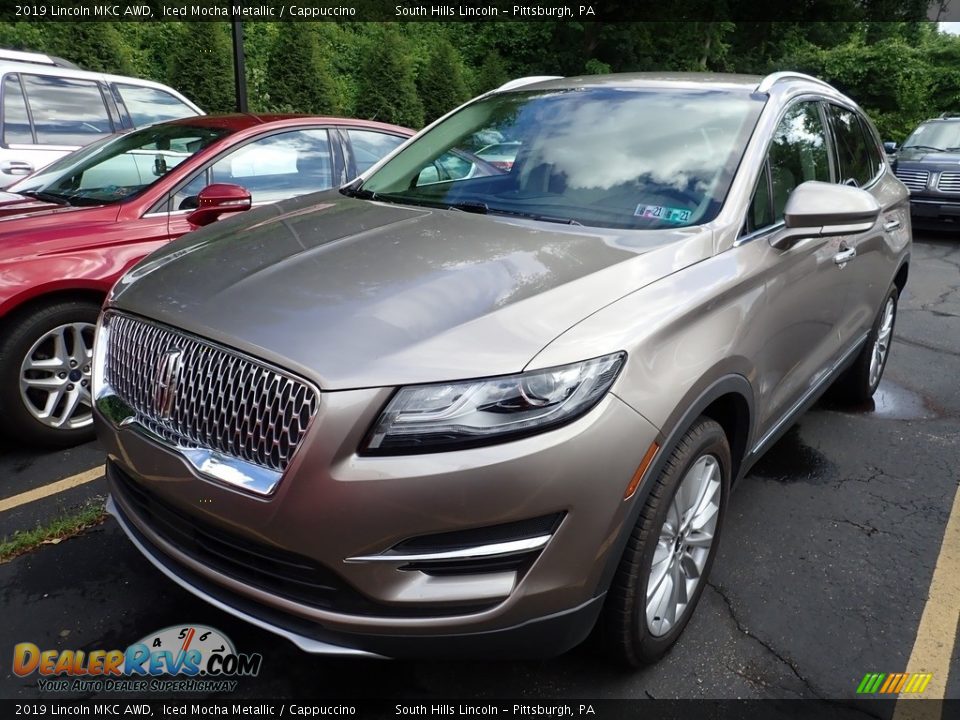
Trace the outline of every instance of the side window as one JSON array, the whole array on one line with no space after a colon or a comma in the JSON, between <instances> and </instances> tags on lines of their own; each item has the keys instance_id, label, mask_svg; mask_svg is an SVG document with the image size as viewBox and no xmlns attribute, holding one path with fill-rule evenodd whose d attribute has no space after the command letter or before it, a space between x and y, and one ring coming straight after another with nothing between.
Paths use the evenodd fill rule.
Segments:
<instances>
[{"instance_id":1,"label":"side window","mask_svg":"<svg viewBox=\"0 0 960 720\"><path fill-rule=\"evenodd\" d=\"M886 155L879 137L868 120L863 115L858 115L858 119L864 134L868 158L868 161L871 167L871 179L881 173L884 169L886 165Z\"/></svg>"},{"instance_id":2,"label":"side window","mask_svg":"<svg viewBox=\"0 0 960 720\"><path fill-rule=\"evenodd\" d=\"M227 183L242 186L250 192L254 203L267 203L331 188L334 184L328 130L310 129L292 131L268 136L246 144L234 150L192 179L173 197L172 210L182 210L196 207L196 197L208 181L212 183Z\"/></svg>"},{"instance_id":3,"label":"side window","mask_svg":"<svg viewBox=\"0 0 960 720\"><path fill-rule=\"evenodd\" d=\"M126 107L134 126L138 128L148 124L185 117L189 117L197 115L196 111L168 92L155 88L131 85L114 82L113 87Z\"/></svg>"},{"instance_id":4,"label":"side window","mask_svg":"<svg viewBox=\"0 0 960 720\"><path fill-rule=\"evenodd\" d=\"M404 142L406 138L374 131L348 129L347 134L350 141L358 174L362 174L387 154Z\"/></svg>"},{"instance_id":5,"label":"side window","mask_svg":"<svg viewBox=\"0 0 960 720\"><path fill-rule=\"evenodd\" d=\"M26 104L18 76L14 75L7 75L3 82L3 141L4 145L15 144L30 144L34 142L26 107Z\"/></svg>"},{"instance_id":6,"label":"side window","mask_svg":"<svg viewBox=\"0 0 960 720\"><path fill-rule=\"evenodd\" d=\"M768 158L770 166L774 222L782 220L787 199L794 188L804 182L812 180L830 182L830 170L825 135L818 104L814 102L802 102L790 107L775 131Z\"/></svg>"},{"instance_id":7,"label":"side window","mask_svg":"<svg viewBox=\"0 0 960 720\"><path fill-rule=\"evenodd\" d=\"M765 163L758 179L749 210L745 230L748 233L770 226L774 223L772 210L770 186L769 165Z\"/></svg>"},{"instance_id":8,"label":"side window","mask_svg":"<svg viewBox=\"0 0 960 720\"><path fill-rule=\"evenodd\" d=\"M85 145L114 131L98 84L92 81L50 76L23 74L22 78L33 120L38 144L73 146Z\"/></svg>"},{"instance_id":9,"label":"side window","mask_svg":"<svg viewBox=\"0 0 960 720\"><path fill-rule=\"evenodd\" d=\"M839 183L861 187L869 183L878 171L874 166L864 130L855 112L835 105L827 105L827 110L833 129L835 141Z\"/></svg>"}]
</instances>

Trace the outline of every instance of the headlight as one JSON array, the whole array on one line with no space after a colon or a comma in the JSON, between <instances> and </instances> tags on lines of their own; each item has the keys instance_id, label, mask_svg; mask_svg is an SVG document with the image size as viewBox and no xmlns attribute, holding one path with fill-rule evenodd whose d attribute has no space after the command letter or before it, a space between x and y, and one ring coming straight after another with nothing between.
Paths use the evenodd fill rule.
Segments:
<instances>
[{"instance_id":1,"label":"headlight","mask_svg":"<svg viewBox=\"0 0 960 720\"><path fill-rule=\"evenodd\" d=\"M109 332L107 315L101 311L96 328L92 362L91 395L94 402L98 399L105 386L105 363L108 337Z\"/></svg>"},{"instance_id":2,"label":"headlight","mask_svg":"<svg viewBox=\"0 0 960 720\"><path fill-rule=\"evenodd\" d=\"M499 442L561 425L583 415L603 397L616 378L627 355L620 352L579 363L513 375L452 383L403 387L393 396L369 434L362 453L384 455L443 451Z\"/></svg>"}]
</instances>

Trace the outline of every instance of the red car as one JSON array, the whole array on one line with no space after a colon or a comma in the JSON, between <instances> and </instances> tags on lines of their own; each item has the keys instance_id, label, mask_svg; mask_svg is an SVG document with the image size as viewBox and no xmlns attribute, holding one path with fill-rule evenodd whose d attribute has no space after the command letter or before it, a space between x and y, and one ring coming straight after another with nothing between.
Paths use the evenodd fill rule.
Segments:
<instances>
[{"instance_id":1,"label":"red car","mask_svg":"<svg viewBox=\"0 0 960 720\"><path fill-rule=\"evenodd\" d=\"M232 115L192 117L159 124L88 145L0 192L0 434L34 444L70 445L93 437L89 388L93 333L100 306L109 288L133 264L165 243L228 212L338 186L361 173L413 134L411 130L381 123L325 117Z\"/></svg>"}]
</instances>

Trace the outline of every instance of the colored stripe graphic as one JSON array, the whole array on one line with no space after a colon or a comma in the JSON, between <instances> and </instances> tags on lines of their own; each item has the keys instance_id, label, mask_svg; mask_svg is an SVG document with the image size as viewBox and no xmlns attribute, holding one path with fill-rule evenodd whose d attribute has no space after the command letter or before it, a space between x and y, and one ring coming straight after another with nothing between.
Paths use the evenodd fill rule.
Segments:
<instances>
[{"instance_id":1,"label":"colored stripe graphic","mask_svg":"<svg viewBox=\"0 0 960 720\"><path fill-rule=\"evenodd\" d=\"M923 692L932 679L932 673L895 673L891 674L879 673L867 673L861 681L856 690L856 694L873 694L877 693L886 694L917 694Z\"/></svg>"}]
</instances>

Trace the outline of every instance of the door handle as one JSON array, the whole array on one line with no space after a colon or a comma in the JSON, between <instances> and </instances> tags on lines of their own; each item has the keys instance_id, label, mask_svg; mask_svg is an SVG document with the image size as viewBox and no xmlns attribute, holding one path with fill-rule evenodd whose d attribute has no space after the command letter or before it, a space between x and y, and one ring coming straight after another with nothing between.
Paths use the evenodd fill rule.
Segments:
<instances>
[{"instance_id":1,"label":"door handle","mask_svg":"<svg viewBox=\"0 0 960 720\"><path fill-rule=\"evenodd\" d=\"M12 160L0 163L0 169L4 174L13 175L28 175L32 173L34 169L30 163L23 161Z\"/></svg>"},{"instance_id":2,"label":"door handle","mask_svg":"<svg viewBox=\"0 0 960 720\"><path fill-rule=\"evenodd\" d=\"M857 254L856 247L850 248L842 248L834 257L835 264L842 265L855 258Z\"/></svg>"},{"instance_id":3,"label":"door handle","mask_svg":"<svg viewBox=\"0 0 960 720\"><path fill-rule=\"evenodd\" d=\"M901 224L900 220L892 220L883 224L883 228L885 232L892 232L900 228Z\"/></svg>"}]
</instances>

